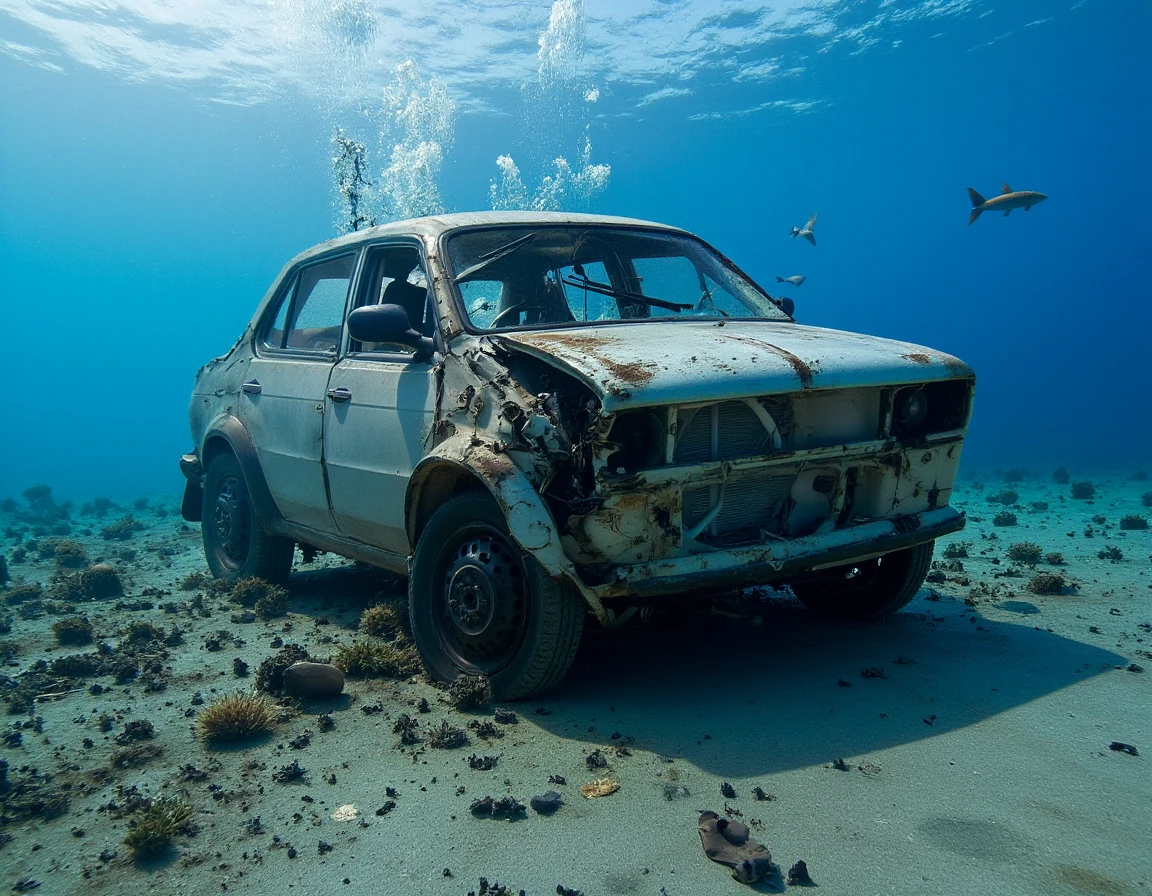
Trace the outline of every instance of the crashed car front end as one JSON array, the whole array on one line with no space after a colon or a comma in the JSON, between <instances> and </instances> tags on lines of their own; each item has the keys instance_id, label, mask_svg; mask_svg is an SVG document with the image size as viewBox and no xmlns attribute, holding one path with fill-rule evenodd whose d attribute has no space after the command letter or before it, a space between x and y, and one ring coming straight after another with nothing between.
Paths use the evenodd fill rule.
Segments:
<instances>
[{"instance_id":1,"label":"crashed car front end","mask_svg":"<svg viewBox=\"0 0 1152 896\"><path fill-rule=\"evenodd\" d=\"M949 505L971 410L974 376L952 357L911 345L805 328L810 344L841 355L838 363L803 358L775 344L788 342L787 333L757 334L752 352L773 344L772 364L735 363L743 375L715 376L718 357L732 358L733 344L748 347L749 337L711 325L719 350L709 352L700 332L685 332L682 341L696 353L680 360L665 339L661 362L622 361L640 334L641 324L627 337L561 331L461 339L463 366L445 373L443 431L452 433L465 463L491 479L497 496L513 478L523 482L502 500L513 536L553 574L571 581L602 621L611 622L620 599L643 601L701 589L785 582L826 568L909 548L962 528L965 516ZM706 325L666 324L687 329Z\"/></svg>"},{"instance_id":2,"label":"crashed car front end","mask_svg":"<svg viewBox=\"0 0 1152 896\"><path fill-rule=\"evenodd\" d=\"M593 350L576 336L550 334L538 337L513 337L523 349L551 350L554 363L606 373L602 408L582 460L592 471L575 472L567 490L576 498L552 502L565 551L600 600L627 595L652 596L707 587L777 582L824 567L870 558L934 539L964 526L964 516L949 505L970 413L974 379L962 364L949 356L896 343L896 363L873 364L844 350L839 365L816 365L788 351L790 372L761 374L766 380L791 380L795 390L741 396L741 389L691 372L719 358L696 333L688 341L697 355L685 359L681 401L636 407L637 400L673 390L667 374L680 363L665 341L666 367L625 369L617 359L596 366L594 355L612 351L603 345ZM694 400L694 390L720 400ZM725 334L717 339L729 350L732 339ZM877 355L875 339L864 354ZM591 483L582 493L575 482Z\"/></svg>"}]
</instances>

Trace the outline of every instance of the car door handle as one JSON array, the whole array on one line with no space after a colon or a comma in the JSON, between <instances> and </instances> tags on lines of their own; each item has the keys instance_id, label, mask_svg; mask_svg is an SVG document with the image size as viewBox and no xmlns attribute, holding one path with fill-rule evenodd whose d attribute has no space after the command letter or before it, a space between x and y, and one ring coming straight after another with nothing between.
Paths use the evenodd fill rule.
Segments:
<instances>
[{"instance_id":1,"label":"car door handle","mask_svg":"<svg viewBox=\"0 0 1152 896\"><path fill-rule=\"evenodd\" d=\"M260 394L262 390L261 384L255 380L242 383L242 391L249 394Z\"/></svg>"},{"instance_id":2,"label":"car door handle","mask_svg":"<svg viewBox=\"0 0 1152 896\"><path fill-rule=\"evenodd\" d=\"M350 400L352 396L351 391L342 387L334 388L328 390L327 394L330 399L335 402L345 402Z\"/></svg>"}]
</instances>

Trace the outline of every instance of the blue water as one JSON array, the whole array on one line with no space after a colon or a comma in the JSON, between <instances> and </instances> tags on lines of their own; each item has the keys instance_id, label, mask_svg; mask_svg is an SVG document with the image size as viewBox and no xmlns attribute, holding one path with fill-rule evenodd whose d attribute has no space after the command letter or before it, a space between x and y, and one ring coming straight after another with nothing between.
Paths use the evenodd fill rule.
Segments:
<instances>
[{"instance_id":1,"label":"blue water","mask_svg":"<svg viewBox=\"0 0 1152 896\"><path fill-rule=\"evenodd\" d=\"M195 369L233 343L280 266L296 252L337 234L331 136L337 124L364 141L378 172L388 164L388 147L406 139L379 102L398 65L411 58L421 83L441 85L440 112L453 112L441 164L426 181L447 210L489 209L498 156L512 154L531 193L559 155L612 169L605 187L560 196L559 205L665 221L698 232L775 293L774 276L808 275L795 297L801 322L897 337L954 353L977 369L979 390L965 468L1148 466L1152 408L1148 394L1152 284L1147 265L1152 187L1146 162L1152 127L1152 5L1141 2L914 2L748 6L696 3L560 3L534 2L492 8L450 4L409 16L362 0L300 0L272 5L45 2L0 0L0 289L4 346L0 367L7 406L0 448L0 496L46 481L62 496L128 498L180 489L176 458L190 447L185 411ZM968 185L991 197L1003 183L1051 196L1029 212L984 216L968 228ZM787 235L816 211L817 248ZM582 29L556 12L585 17Z\"/></svg>"}]
</instances>

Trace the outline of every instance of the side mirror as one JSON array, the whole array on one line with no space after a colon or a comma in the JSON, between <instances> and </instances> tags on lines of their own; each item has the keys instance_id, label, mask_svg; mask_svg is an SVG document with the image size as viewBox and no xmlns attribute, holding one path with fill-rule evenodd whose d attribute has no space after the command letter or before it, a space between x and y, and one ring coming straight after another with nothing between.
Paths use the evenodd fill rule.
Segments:
<instances>
[{"instance_id":1,"label":"side mirror","mask_svg":"<svg viewBox=\"0 0 1152 896\"><path fill-rule=\"evenodd\" d=\"M782 310L791 317L795 317L794 313L795 303L793 299L789 297L781 297L778 301Z\"/></svg>"},{"instance_id":2,"label":"side mirror","mask_svg":"<svg viewBox=\"0 0 1152 896\"><path fill-rule=\"evenodd\" d=\"M413 329L405 309L395 304L364 305L352 311L348 317L348 327L351 338L358 342L386 343L400 345L413 350L415 361L425 361L432 356L434 342Z\"/></svg>"}]
</instances>

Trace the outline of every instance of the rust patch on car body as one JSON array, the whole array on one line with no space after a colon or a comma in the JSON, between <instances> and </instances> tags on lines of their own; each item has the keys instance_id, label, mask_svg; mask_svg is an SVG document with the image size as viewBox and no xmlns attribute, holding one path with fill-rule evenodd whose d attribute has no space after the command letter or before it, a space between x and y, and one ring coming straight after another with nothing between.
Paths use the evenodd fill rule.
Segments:
<instances>
[{"instance_id":1,"label":"rust patch on car body","mask_svg":"<svg viewBox=\"0 0 1152 896\"><path fill-rule=\"evenodd\" d=\"M750 345L762 348L781 357L792 367L800 381L801 388L805 390L812 388L814 373L812 365L802 359L798 356L774 344L752 337L735 334L726 334L728 338Z\"/></svg>"},{"instance_id":2,"label":"rust patch on car body","mask_svg":"<svg viewBox=\"0 0 1152 896\"><path fill-rule=\"evenodd\" d=\"M926 354L917 352L901 355L906 359L918 364L925 365L931 365L931 358Z\"/></svg>"},{"instance_id":3,"label":"rust patch on car body","mask_svg":"<svg viewBox=\"0 0 1152 896\"><path fill-rule=\"evenodd\" d=\"M571 333L551 333L540 341L550 345L562 346L580 351L602 364L619 380L624 384L639 387L649 384L655 375L654 364L647 364L620 361L601 351L605 347L613 344L613 340L589 334Z\"/></svg>"}]
</instances>

